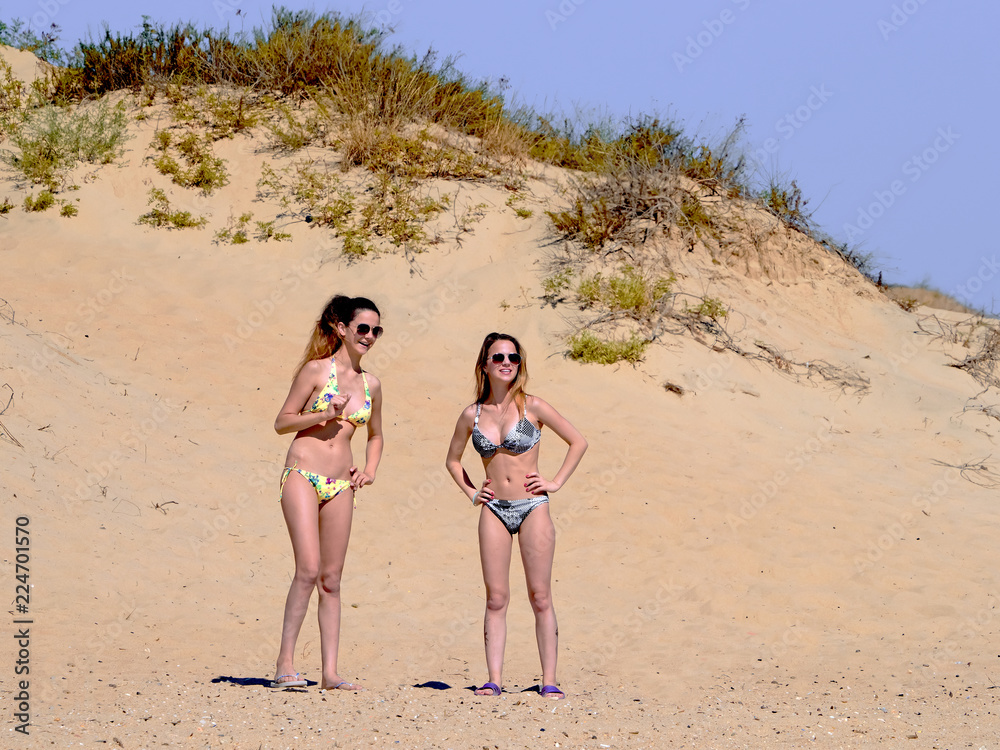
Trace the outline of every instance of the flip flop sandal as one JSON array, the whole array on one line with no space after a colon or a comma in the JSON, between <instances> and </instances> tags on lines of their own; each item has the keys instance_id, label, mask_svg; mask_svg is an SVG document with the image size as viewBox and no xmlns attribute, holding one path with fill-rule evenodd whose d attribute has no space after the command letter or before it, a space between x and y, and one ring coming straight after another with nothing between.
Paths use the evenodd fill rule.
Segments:
<instances>
[{"instance_id":1,"label":"flip flop sandal","mask_svg":"<svg viewBox=\"0 0 1000 750\"><path fill-rule=\"evenodd\" d=\"M502 689L496 684L491 682L487 682L481 687L476 689L476 694L485 695L478 692L478 691L487 689L492 692L488 695L497 696L501 695Z\"/></svg>"},{"instance_id":2,"label":"flip flop sandal","mask_svg":"<svg viewBox=\"0 0 1000 750\"><path fill-rule=\"evenodd\" d=\"M348 681L342 681L334 685L321 688L321 692L324 692L332 690L357 691L363 691L364 688Z\"/></svg>"},{"instance_id":3,"label":"flip flop sandal","mask_svg":"<svg viewBox=\"0 0 1000 750\"><path fill-rule=\"evenodd\" d=\"M278 689L293 687L302 687L307 686L308 682L306 680L302 679L299 673L287 674L278 676L275 680L270 683L270 687ZM294 678L286 680L283 678Z\"/></svg>"}]
</instances>

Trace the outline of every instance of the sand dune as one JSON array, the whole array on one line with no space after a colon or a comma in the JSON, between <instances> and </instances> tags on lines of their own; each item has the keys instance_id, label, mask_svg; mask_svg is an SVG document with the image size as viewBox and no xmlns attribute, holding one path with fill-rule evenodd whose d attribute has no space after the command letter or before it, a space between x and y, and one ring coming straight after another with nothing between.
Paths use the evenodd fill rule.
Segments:
<instances>
[{"instance_id":1,"label":"sand dune","mask_svg":"<svg viewBox=\"0 0 1000 750\"><path fill-rule=\"evenodd\" d=\"M728 324L747 348L760 340L799 363L827 362L857 376L864 388L842 387L808 369L797 375L679 335L665 337L637 367L584 365L562 356L577 310L541 299L552 235L542 210L524 221L505 208L503 192L485 185L462 185L460 201L488 206L471 231L409 258L391 253L348 263L331 237L300 220L286 224L290 243L215 244L212 237L232 213L277 211L253 200L261 163L278 159L244 135L220 145L233 174L230 185L205 198L171 185L144 160L156 122L140 122L122 161L77 173L79 215L30 214L19 207L29 189L8 173L0 188L18 207L0 220L0 330L5 434L0 439L4 519L30 518L30 738L18 736L12 709L5 716L10 748L102 742L123 746L339 747L796 747L816 739L831 746L992 746L1000 736L992 692L1000 645L996 624L1000 562L991 533L996 523L998 420L968 403L997 404L997 396L951 365L971 350L917 328L932 311L903 312L838 259L791 236L765 260L714 270L707 258L676 256L685 289L707 286L732 309ZM366 363L384 382L386 450L377 482L360 495L344 584L343 673L370 688L356 696L268 690L293 559L276 498L286 440L270 429L315 316L333 292L370 295L382 308L386 333ZM516 558L506 668L508 693L498 700L475 697L466 688L485 679L481 642L482 589L472 512L443 470L444 453L458 412L472 399L472 363L484 333L496 329L517 334L527 348L533 388L579 426L592 446L579 470L551 504L559 533L554 590L561 631L560 675L569 700L553 706L529 691L539 678L530 614ZM211 219L207 230L157 230L135 224L153 184ZM318 679L318 632L311 616L300 640L299 670ZM0 689L9 710L18 692L10 637ZM554 471L562 457L560 442L548 434L542 446L542 471ZM10 534L1 555L9 590L15 589L15 548ZM540 168L530 191L547 205L558 198ZM957 325L966 315L936 311L937 320Z\"/></svg>"}]
</instances>

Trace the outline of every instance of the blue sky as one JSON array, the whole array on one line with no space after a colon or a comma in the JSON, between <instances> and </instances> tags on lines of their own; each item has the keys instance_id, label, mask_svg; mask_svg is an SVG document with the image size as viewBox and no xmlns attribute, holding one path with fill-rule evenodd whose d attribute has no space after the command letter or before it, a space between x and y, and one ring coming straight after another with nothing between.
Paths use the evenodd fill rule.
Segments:
<instances>
[{"instance_id":1,"label":"blue sky","mask_svg":"<svg viewBox=\"0 0 1000 750\"><path fill-rule=\"evenodd\" d=\"M419 54L431 46L443 56L460 55L458 67L472 79L510 80L509 94L540 111L581 111L617 117L655 113L682 123L687 132L711 139L723 136L742 115L748 118L744 146L765 179L770 173L797 180L819 225L833 237L872 252L888 283L926 282L974 306L1000 312L1000 242L990 220L1000 178L1000 139L987 129L996 125L1000 48L994 37L1000 25L1000 5L982 0L846 0L814 4L791 0L712 0L708 2L573 0L510 0L488 4L439 0L352 0L332 5L286 2L287 7L366 14L374 25L393 27L391 40ZM136 29L144 13L161 22L187 21L216 28L260 25L270 17L271 3L252 0L179 0L165 5L75 0L38 0L0 6L0 19L23 18L39 31L56 22L67 44L109 25L115 32Z\"/></svg>"}]
</instances>

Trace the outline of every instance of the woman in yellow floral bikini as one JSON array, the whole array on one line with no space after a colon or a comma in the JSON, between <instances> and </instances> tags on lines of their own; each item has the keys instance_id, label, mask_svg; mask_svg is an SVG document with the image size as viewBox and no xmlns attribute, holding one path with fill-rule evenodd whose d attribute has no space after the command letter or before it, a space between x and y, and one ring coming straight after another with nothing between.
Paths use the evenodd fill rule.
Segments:
<instances>
[{"instance_id":1,"label":"woman in yellow floral bikini","mask_svg":"<svg viewBox=\"0 0 1000 750\"><path fill-rule=\"evenodd\" d=\"M362 688L338 676L338 657L341 611L340 585L351 528L356 492L374 480L383 448L381 420L382 393L380 379L361 370L361 360L382 333L378 308L367 298L336 295L328 302L315 326L289 392L273 425L279 434L296 433L287 454L281 481L281 506L292 543L296 571L286 599L280 648L272 687L285 688L308 684L293 668L294 647L314 588L320 590L318 611L322 664L321 689L357 690ZM366 461L363 469L353 465L350 441L357 429L363 426L367 429Z\"/></svg>"}]
</instances>

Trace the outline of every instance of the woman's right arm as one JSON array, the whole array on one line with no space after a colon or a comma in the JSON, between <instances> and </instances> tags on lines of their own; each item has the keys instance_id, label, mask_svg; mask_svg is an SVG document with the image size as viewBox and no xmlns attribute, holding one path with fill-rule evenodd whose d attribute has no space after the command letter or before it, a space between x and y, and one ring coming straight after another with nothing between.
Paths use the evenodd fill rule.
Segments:
<instances>
[{"instance_id":1,"label":"woman's right arm","mask_svg":"<svg viewBox=\"0 0 1000 750\"><path fill-rule=\"evenodd\" d=\"M334 396L327 410L320 412L310 412L302 413L306 406L308 399L317 387L320 379L325 377L325 369L319 360L313 360L306 364L296 377L274 423L274 429L279 434L286 434L300 431L337 417L342 411L348 399L343 396Z\"/></svg>"},{"instance_id":2,"label":"woman's right arm","mask_svg":"<svg viewBox=\"0 0 1000 750\"><path fill-rule=\"evenodd\" d=\"M478 491L465 470L461 462L465 447L472 433L473 421L473 408L470 406L464 410L458 419L454 433L450 443L446 460L446 468L456 483L474 504L475 498Z\"/></svg>"}]
</instances>

